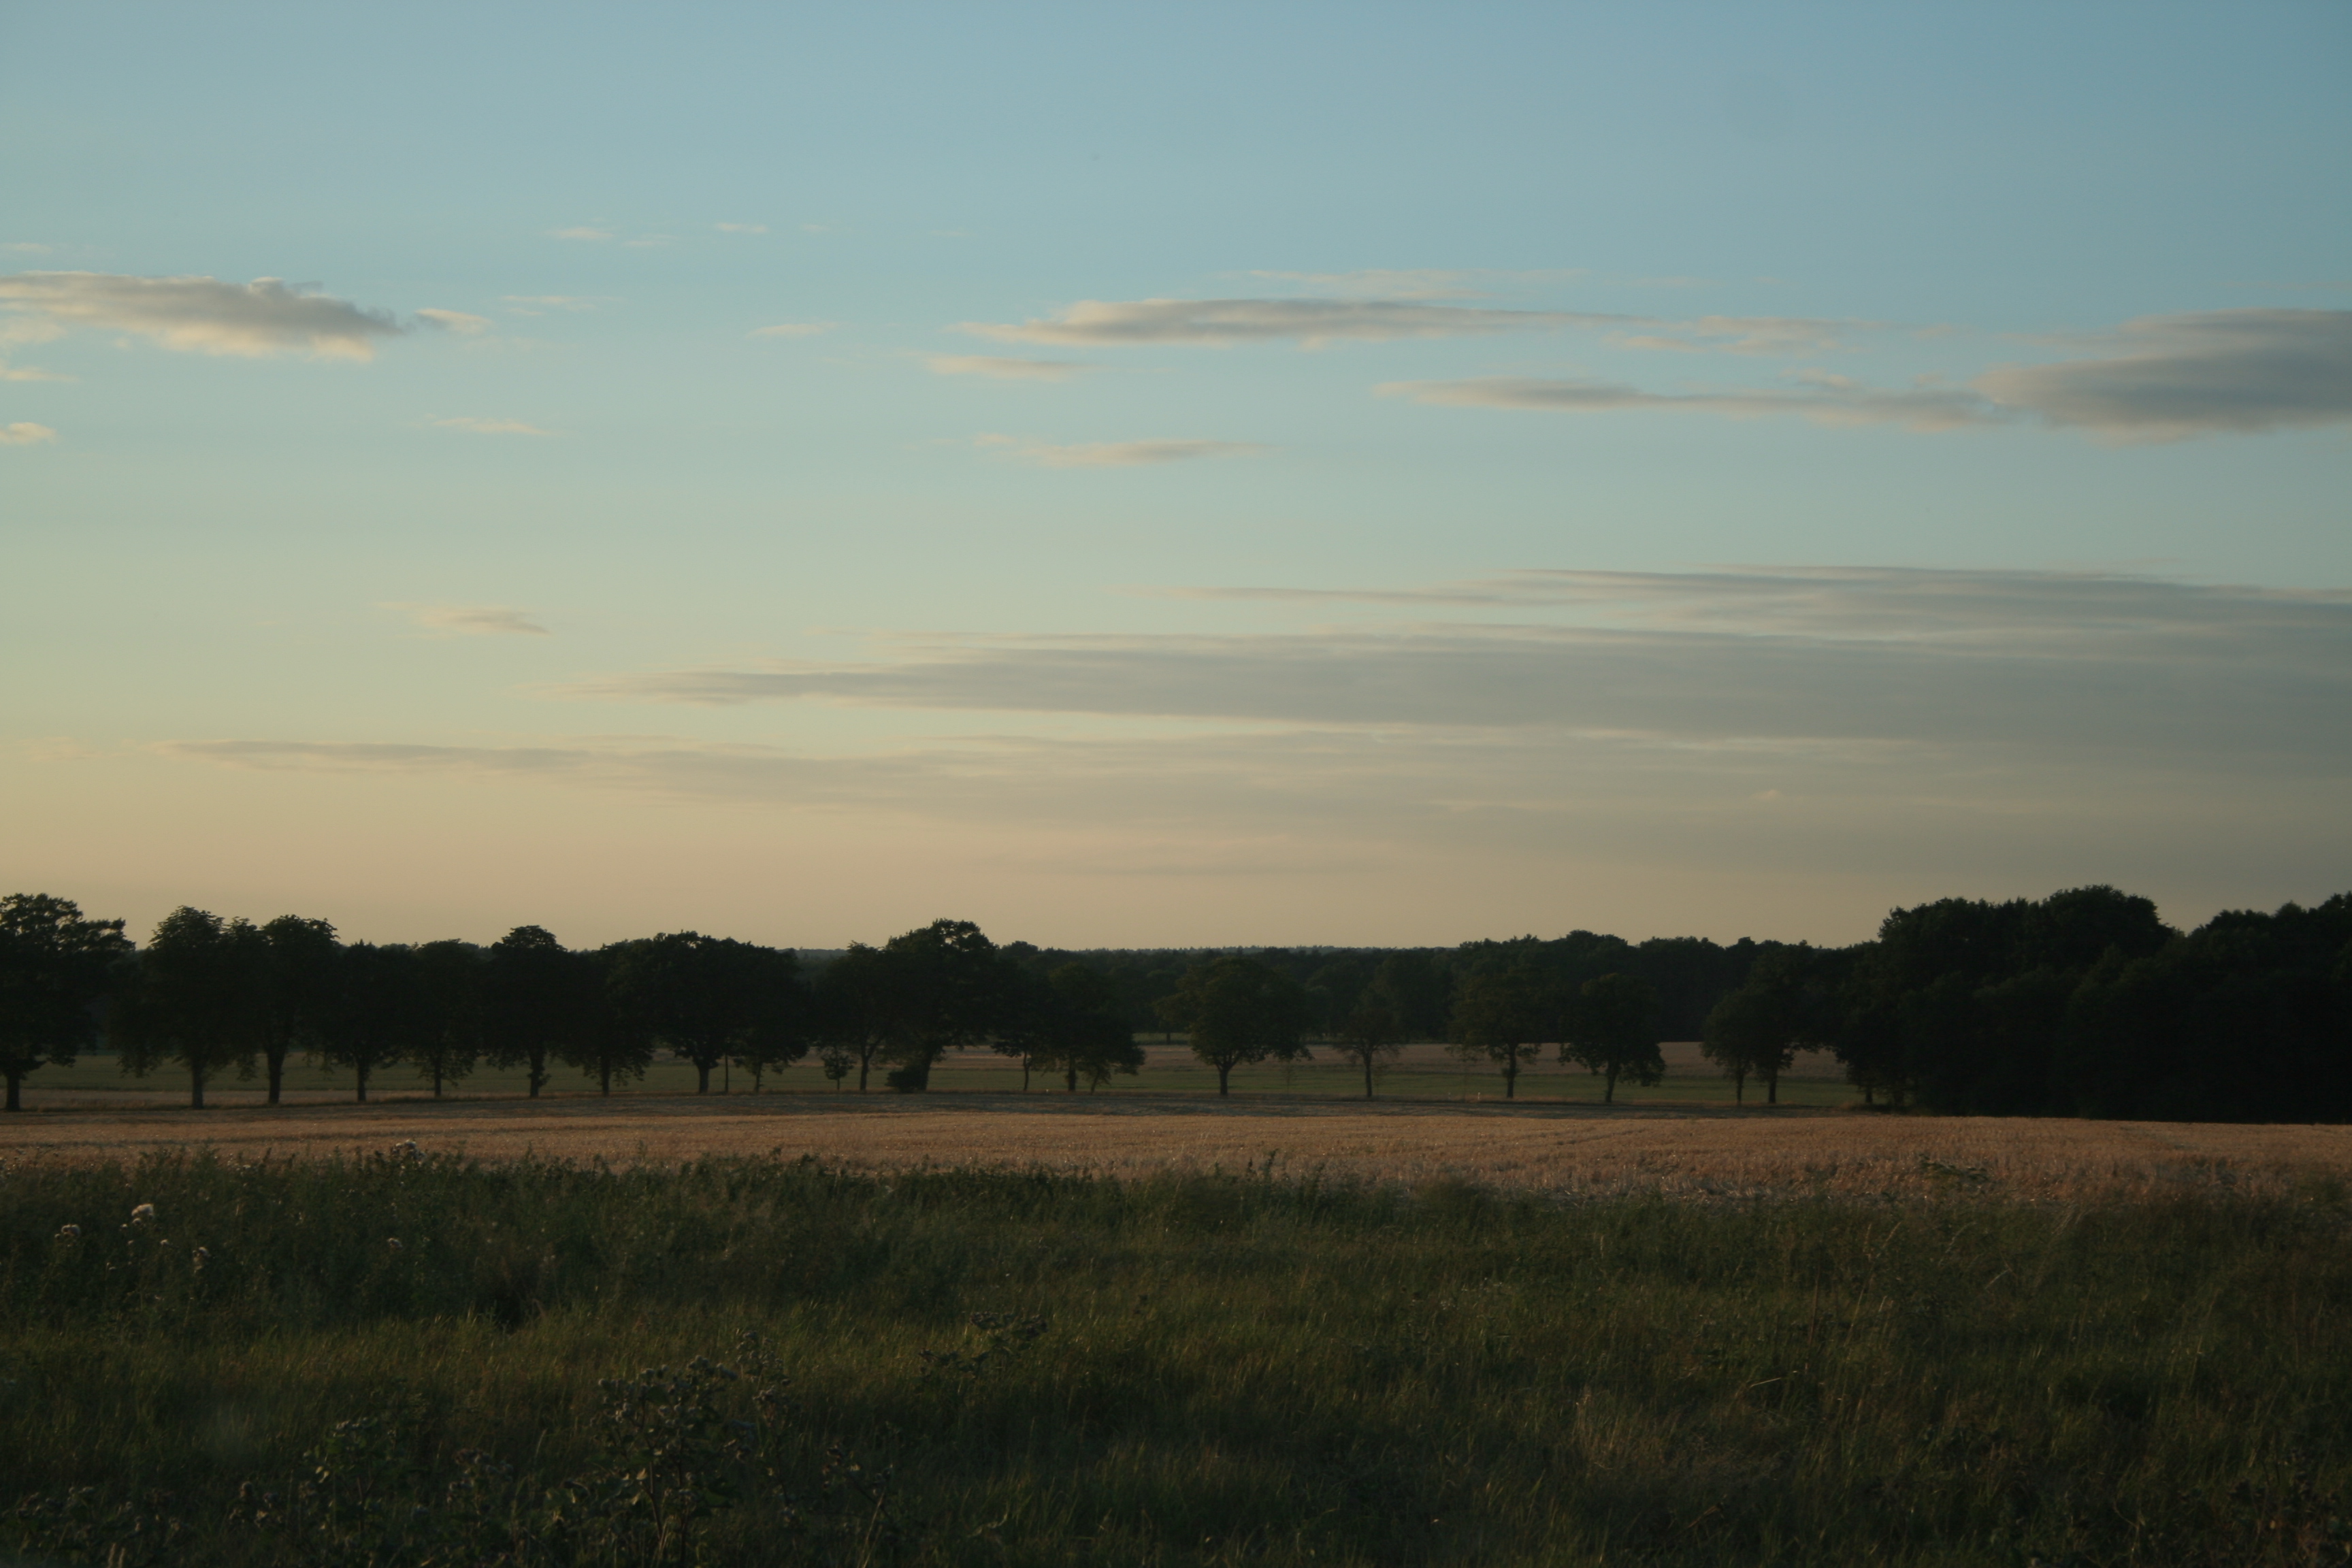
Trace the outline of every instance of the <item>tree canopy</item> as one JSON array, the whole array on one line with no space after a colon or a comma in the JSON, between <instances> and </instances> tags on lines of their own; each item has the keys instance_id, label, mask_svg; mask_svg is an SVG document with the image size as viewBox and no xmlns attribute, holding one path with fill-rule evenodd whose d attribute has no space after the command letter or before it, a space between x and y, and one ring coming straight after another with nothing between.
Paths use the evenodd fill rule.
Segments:
<instances>
[{"instance_id":1,"label":"tree canopy","mask_svg":"<svg viewBox=\"0 0 2352 1568\"><path fill-rule=\"evenodd\" d=\"M1185 970L1174 992L1158 1003L1160 1013L1188 1032L1193 1055L1218 1072L1220 1096L1230 1096L1230 1076L1235 1068L1271 1059L1294 1060L1307 1056L1308 1007L1306 989L1299 982L1255 958L1226 954Z\"/></svg>"},{"instance_id":2,"label":"tree canopy","mask_svg":"<svg viewBox=\"0 0 2352 1568\"><path fill-rule=\"evenodd\" d=\"M121 920L89 920L72 900L44 894L13 894L0 897L0 1075L5 1078L5 1110L20 1111L22 1079L47 1064L71 1065L80 1048L94 1041L98 1031L96 1009L118 978L131 950Z\"/></svg>"}]
</instances>

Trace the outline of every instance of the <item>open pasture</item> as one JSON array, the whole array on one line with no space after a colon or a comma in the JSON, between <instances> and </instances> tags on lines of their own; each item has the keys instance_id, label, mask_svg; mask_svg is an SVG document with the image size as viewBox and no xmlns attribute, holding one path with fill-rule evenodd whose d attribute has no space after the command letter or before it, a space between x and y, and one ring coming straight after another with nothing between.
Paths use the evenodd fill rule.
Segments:
<instances>
[{"instance_id":1,"label":"open pasture","mask_svg":"<svg viewBox=\"0 0 2352 1568\"><path fill-rule=\"evenodd\" d=\"M186 1080L167 1070L139 1078L124 1074L111 1053L89 1053L70 1067L46 1068L26 1081L25 1101L32 1109L86 1104L168 1106L186 1103ZM1486 1101L1503 1098L1502 1079L1489 1062L1464 1063L1438 1043L1409 1045L1377 1075L1378 1095L1384 1100ZM1362 1099L1361 1072L1327 1043L1305 1061L1244 1067L1233 1075L1234 1098ZM1735 1104L1735 1087L1705 1060L1696 1042L1669 1042L1662 1047L1667 1075L1654 1087L1621 1083L1617 1100L1628 1106L1700 1107ZM1144 1070L1078 1092L1096 1098L1214 1093L1215 1075L1182 1042L1146 1041ZM933 1072L933 1089L1024 1093L1024 1075L1017 1062L990 1050L950 1051ZM1856 1098L1835 1062L1823 1053L1807 1053L1781 1080L1780 1099L1786 1105L1837 1106ZM1600 1101L1601 1084L1584 1069L1545 1060L1522 1073L1517 1099L1534 1101ZM349 1102L354 1098L352 1074L298 1058L288 1064L285 1099L291 1104ZM528 1085L522 1068L482 1064L447 1088L451 1096L525 1097ZM665 1058L655 1062L643 1080L615 1085L615 1094L691 1093L697 1078L690 1063ZM763 1091L855 1092L854 1076L845 1089L826 1080L814 1058L765 1075ZM371 1081L370 1100L427 1099L427 1089L412 1067L383 1068ZM260 1080L224 1074L207 1086L207 1101L222 1107L261 1105L265 1097ZM546 1089L549 1095L575 1097L595 1087L575 1069L557 1067ZM751 1075L730 1066L714 1074L713 1092L747 1095L755 1089ZM1034 1095L1062 1091L1061 1081L1035 1074L1025 1087ZM884 1068L877 1067L870 1088L880 1091ZM1762 1100L1761 1086L1749 1084L1748 1100Z\"/></svg>"}]
</instances>

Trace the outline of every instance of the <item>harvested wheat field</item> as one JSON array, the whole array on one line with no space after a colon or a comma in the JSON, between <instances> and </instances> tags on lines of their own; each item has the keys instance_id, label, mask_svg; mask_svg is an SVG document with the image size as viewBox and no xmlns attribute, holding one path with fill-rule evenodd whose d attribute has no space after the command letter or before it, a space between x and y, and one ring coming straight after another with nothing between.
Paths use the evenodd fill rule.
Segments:
<instances>
[{"instance_id":1,"label":"harvested wheat field","mask_svg":"<svg viewBox=\"0 0 2352 1568\"><path fill-rule=\"evenodd\" d=\"M1160 1096L1059 1101L1046 1095L939 1094L919 1098L825 1095L419 1102L261 1110L70 1110L23 1116L0 1127L0 1160L85 1163L200 1149L239 1160L367 1152L414 1141L422 1150L496 1161L527 1156L663 1165L706 1156L783 1155L878 1171L929 1166L1038 1167L1128 1176L1167 1171L1269 1171L1280 1176L1415 1184L1451 1180L1565 1197L1634 1192L1701 1196L1821 1194L1853 1197L1967 1192L2042 1201L2223 1190L2259 1194L2352 1177L2352 1128L1902 1117L1821 1110L1679 1111L1558 1106L1233 1101Z\"/></svg>"}]
</instances>

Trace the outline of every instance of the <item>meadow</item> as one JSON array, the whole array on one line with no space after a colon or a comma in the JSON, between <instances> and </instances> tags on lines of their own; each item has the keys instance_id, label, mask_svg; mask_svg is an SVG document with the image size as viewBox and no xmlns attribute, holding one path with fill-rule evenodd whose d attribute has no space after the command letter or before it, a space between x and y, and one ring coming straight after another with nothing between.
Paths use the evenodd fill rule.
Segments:
<instances>
[{"instance_id":1,"label":"meadow","mask_svg":"<svg viewBox=\"0 0 2352 1568\"><path fill-rule=\"evenodd\" d=\"M166 1068L143 1076L126 1075L111 1052L87 1052L70 1066L47 1068L26 1079L24 1094L28 1110L86 1104L185 1104L185 1078ZM1438 1044L1410 1045L1377 1075L1380 1099L1497 1101L1504 1097L1500 1074L1490 1063L1465 1064ZM1358 1100L1364 1097L1361 1073L1325 1045L1308 1061L1244 1066L1233 1074L1234 1099L1303 1098ZM1735 1087L1702 1058L1695 1041L1663 1046L1668 1071L1658 1085L1620 1084L1616 1098L1624 1105L1683 1108L1735 1104ZM1195 1058L1182 1043L1146 1042L1144 1069L1077 1089L1081 1098L1214 1093L1216 1073ZM933 1092L1024 1093L1020 1064L991 1050L949 1052L931 1076ZM1834 1062L1819 1052L1804 1055L1780 1085L1780 1101L1790 1106L1842 1106L1856 1098ZM1584 1069L1545 1060L1522 1073L1517 1099L1529 1101L1601 1101L1601 1083ZM352 1075L296 1057L286 1067L286 1098L289 1104L340 1103L353 1100ZM524 1098L528 1086L522 1068L482 1065L447 1087L447 1097ZM827 1080L814 1058L766 1073L757 1092L856 1093L855 1078L845 1087ZM654 1062L644 1079L616 1087L615 1096L691 1093L697 1079L692 1064L665 1057ZM426 1097L428 1090L411 1068L381 1071L371 1083L371 1100L404 1100ZM207 1087L207 1100L220 1106L259 1105L265 1097L258 1080L224 1074ZM730 1064L713 1075L713 1093L745 1095L756 1092L751 1075ZM593 1092L593 1080L559 1067L546 1094L568 1098ZM1025 1092L1040 1096L1064 1093L1060 1079L1032 1074ZM1751 1081L1746 1099L1760 1104L1764 1091ZM883 1068L877 1067L870 1088L882 1093Z\"/></svg>"},{"instance_id":2,"label":"meadow","mask_svg":"<svg viewBox=\"0 0 2352 1568\"><path fill-rule=\"evenodd\" d=\"M1549 1194L1454 1178L1369 1181L1282 1167L1112 1174L968 1166L855 1171L809 1156L644 1163L471 1159L409 1149L269 1162L170 1152L127 1163L9 1155L0 1176L0 1547L36 1561L114 1563L1598 1563L2210 1564L2342 1563L2352 1461L2352 1217L2339 1174L2282 1156L2257 1183L2210 1160L2167 1184L2034 1194L1988 1170L1917 1156L1905 1190L1860 1194L1791 1181L1747 1192Z\"/></svg>"}]
</instances>

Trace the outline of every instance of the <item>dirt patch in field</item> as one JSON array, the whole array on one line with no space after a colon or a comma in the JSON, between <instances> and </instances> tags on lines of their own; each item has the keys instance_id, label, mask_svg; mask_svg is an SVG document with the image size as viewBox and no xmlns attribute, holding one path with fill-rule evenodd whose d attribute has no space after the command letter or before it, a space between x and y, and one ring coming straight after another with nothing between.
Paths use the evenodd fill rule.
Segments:
<instances>
[{"instance_id":1,"label":"dirt patch in field","mask_svg":"<svg viewBox=\"0 0 2352 1568\"><path fill-rule=\"evenodd\" d=\"M877 1171L926 1165L1041 1167L1130 1175L1167 1170L1273 1170L1284 1175L1414 1183L1450 1179L1564 1195L1642 1191L1677 1194L1984 1193L2042 1200L2218 1189L2274 1194L2316 1181L2352 1181L2352 1129L1884 1116L1833 1110L1664 1110L1622 1108L1248 1100L1158 1095L1127 1098L950 1093L914 1098L815 1093L723 1099L640 1095L613 1100L483 1100L206 1110L79 1108L23 1114L0 1122L0 1162L126 1160L162 1151L206 1149L235 1159L307 1157L378 1150L412 1140L423 1149L498 1161L526 1156L667 1164L708 1155L804 1155Z\"/></svg>"}]
</instances>

